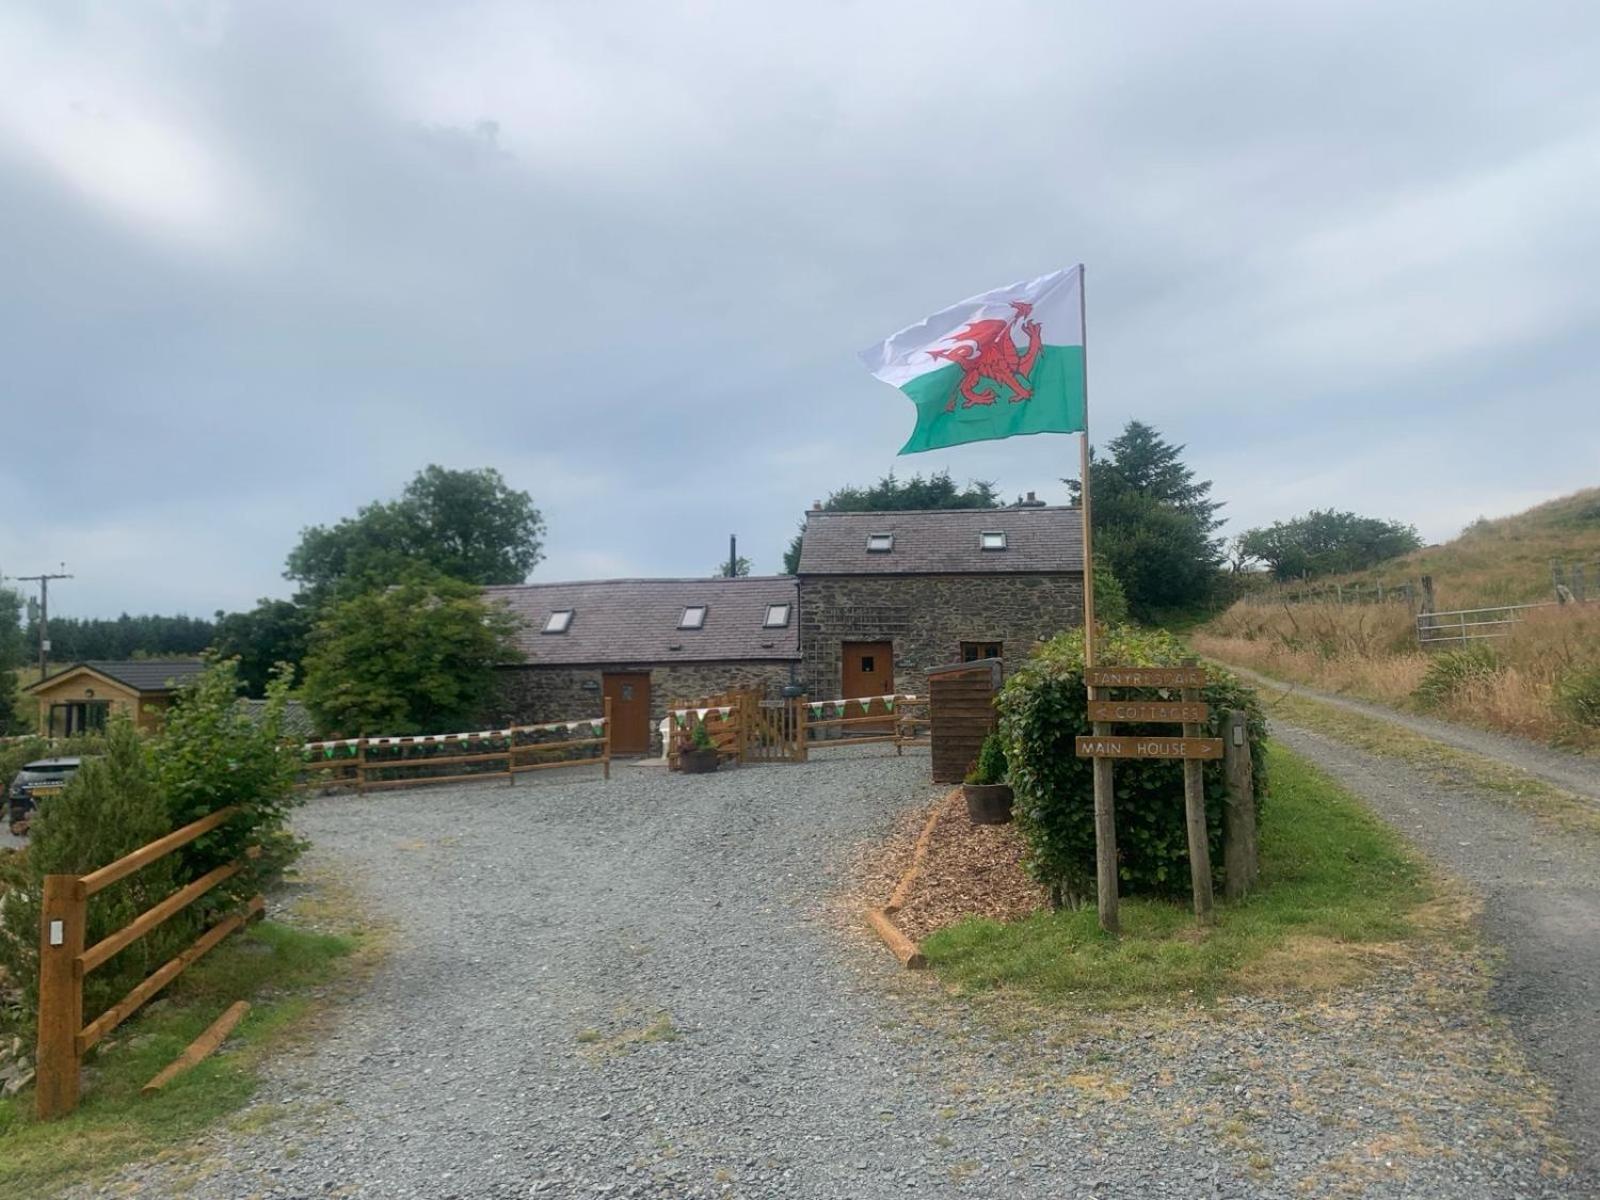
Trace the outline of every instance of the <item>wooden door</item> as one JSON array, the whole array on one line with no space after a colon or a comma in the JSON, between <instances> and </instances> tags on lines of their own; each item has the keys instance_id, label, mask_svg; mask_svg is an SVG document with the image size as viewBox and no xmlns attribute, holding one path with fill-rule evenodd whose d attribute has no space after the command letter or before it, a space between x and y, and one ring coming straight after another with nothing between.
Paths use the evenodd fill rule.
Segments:
<instances>
[{"instance_id":1,"label":"wooden door","mask_svg":"<svg viewBox=\"0 0 1600 1200\"><path fill-rule=\"evenodd\" d=\"M891 642L845 642L842 646L842 697L846 699L887 695L894 693L893 647ZM844 736L865 736L890 732L892 727L887 722L884 726L872 725L845 727L850 731ZM862 714L851 705L846 716L855 717ZM883 706L873 705L874 713Z\"/></svg>"},{"instance_id":2,"label":"wooden door","mask_svg":"<svg viewBox=\"0 0 1600 1200\"><path fill-rule=\"evenodd\" d=\"M611 701L612 738L612 752L616 754L643 754L649 751L651 743L651 698L649 673L604 673L603 678L603 696Z\"/></svg>"}]
</instances>

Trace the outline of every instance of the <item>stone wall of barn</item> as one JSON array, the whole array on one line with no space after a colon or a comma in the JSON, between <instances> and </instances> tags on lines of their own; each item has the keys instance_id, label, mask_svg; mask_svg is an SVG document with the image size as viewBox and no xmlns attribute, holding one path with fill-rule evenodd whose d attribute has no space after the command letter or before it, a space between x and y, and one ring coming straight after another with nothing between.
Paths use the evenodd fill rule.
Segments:
<instances>
[{"instance_id":1,"label":"stone wall of barn","mask_svg":"<svg viewBox=\"0 0 1600 1200\"><path fill-rule=\"evenodd\" d=\"M1062 574L883 576L801 576L799 595L801 681L813 698L836 698L842 685L841 646L846 641L885 641L893 643L896 692L926 695L928 669L960 660L962 642L1000 642L1007 675L1020 666L1035 643L1083 623L1082 573Z\"/></svg>"},{"instance_id":2,"label":"stone wall of barn","mask_svg":"<svg viewBox=\"0 0 1600 1200\"><path fill-rule=\"evenodd\" d=\"M671 701L694 699L733 690L756 689L774 700L790 680L791 668L788 662L740 661L724 662L609 664L602 666L509 666L498 669L499 690L495 706L484 716L494 724L532 724L597 716L602 712L601 676L606 673L650 673L652 726L663 718Z\"/></svg>"}]
</instances>

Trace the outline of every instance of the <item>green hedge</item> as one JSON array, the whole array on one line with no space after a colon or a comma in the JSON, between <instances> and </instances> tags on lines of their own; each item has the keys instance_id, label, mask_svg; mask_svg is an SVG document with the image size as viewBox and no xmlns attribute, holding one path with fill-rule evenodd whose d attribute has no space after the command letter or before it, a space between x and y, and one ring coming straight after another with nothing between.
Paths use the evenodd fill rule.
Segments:
<instances>
[{"instance_id":1,"label":"green hedge","mask_svg":"<svg viewBox=\"0 0 1600 1200\"><path fill-rule=\"evenodd\" d=\"M1063 633L1040 648L1005 685L996 705L1015 795L1015 817L1030 846L1029 869L1058 896L1072 902L1094 895L1095 871L1092 760L1076 758L1074 738L1091 733L1083 674L1082 632ZM1190 886L1181 762L1172 760L1118 760L1114 788L1121 888L1125 894L1186 895ZM1207 736L1219 736L1226 710L1237 708L1247 713L1258 810L1265 791L1266 722L1254 693L1228 672L1212 667L1203 697L1213 713ZM1122 627L1111 630L1096 650L1099 664L1125 666L1178 666L1190 656L1180 641L1165 632ZM1203 764L1213 873L1220 884L1223 877L1223 820L1226 786L1223 763L1219 761ZM1117 725L1118 733L1172 735L1178 727L1170 725Z\"/></svg>"}]
</instances>

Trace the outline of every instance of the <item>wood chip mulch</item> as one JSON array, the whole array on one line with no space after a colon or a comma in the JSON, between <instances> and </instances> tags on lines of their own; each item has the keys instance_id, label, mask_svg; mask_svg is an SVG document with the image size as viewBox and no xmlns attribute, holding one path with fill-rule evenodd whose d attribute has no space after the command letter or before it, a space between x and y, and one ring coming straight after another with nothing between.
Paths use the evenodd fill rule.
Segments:
<instances>
[{"instance_id":1,"label":"wood chip mulch","mask_svg":"<svg viewBox=\"0 0 1600 1200\"><path fill-rule=\"evenodd\" d=\"M1004 921L1016 920L1046 906L1047 891L1030 879L1022 864L1026 843L1014 824L978 826L969 819L959 788L939 804L939 818L930 839L923 865L894 921L907 936L919 943L933 932L966 916L981 916Z\"/></svg>"}]
</instances>

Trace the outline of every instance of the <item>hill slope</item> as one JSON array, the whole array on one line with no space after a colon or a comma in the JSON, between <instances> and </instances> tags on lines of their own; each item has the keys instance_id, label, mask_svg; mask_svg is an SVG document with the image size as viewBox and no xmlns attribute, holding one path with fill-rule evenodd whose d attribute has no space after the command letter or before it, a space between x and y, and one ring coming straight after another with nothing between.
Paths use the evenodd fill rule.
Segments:
<instances>
[{"instance_id":1,"label":"hill slope","mask_svg":"<svg viewBox=\"0 0 1600 1200\"><path fill-rule=\"evenodd\" d=\"M1583 565L1590 599L1600 598L1600 491L1599 487L1583 490L1508 517L1477 521L1452 541L1413 552L1352 575L1331 578L1326 582L1369 587L1381 581L1387 586L1428 574L1434 576L1438 606L1442 609L1553 600L1551 560Z\"/></svg>"}]
</instances>

